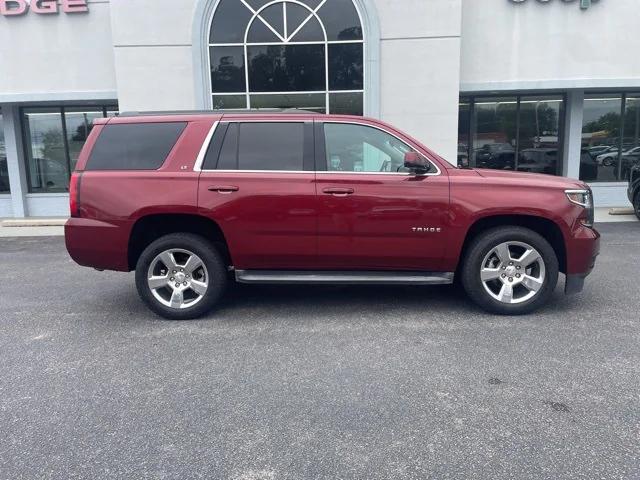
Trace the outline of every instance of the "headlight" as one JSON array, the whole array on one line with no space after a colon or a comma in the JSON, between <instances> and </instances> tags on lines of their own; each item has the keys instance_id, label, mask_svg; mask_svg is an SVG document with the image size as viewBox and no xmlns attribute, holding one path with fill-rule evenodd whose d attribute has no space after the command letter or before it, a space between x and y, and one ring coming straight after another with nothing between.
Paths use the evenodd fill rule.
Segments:
<instances>
[{"instance_id":1,"label":"headlight","mask_svg":"<svg viewBox=\"0 0 640 480\"><path fill-rule=\"evenodd\" d=\"M582 189L578 190L565 190L565 194L570 202L585 208L585 218L581 219L582 224L589 227L593 227L594 221L594 208L592 192L588 189Z\"/></svg>"}]
</instances>

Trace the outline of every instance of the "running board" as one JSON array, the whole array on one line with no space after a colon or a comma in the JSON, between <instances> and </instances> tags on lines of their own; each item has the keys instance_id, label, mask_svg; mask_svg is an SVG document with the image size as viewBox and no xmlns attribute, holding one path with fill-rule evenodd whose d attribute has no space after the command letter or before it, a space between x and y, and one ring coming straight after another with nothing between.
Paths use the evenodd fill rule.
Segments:
<instances>
[{"instance_id":1,"label":"running board","mask_svg":"<svg viewBox=\"0 0 640 480\"><path fill-rule=\"evenodd\" d=\"M453 283L454 272L403 272L369 271L284 271L262 270L235 270L235 277L238 282L252 284L293 284L297 283L308 284L372 284L387 285L391 284L402 285L428 285L449 284Z\"/></svg>"}]
</instances>

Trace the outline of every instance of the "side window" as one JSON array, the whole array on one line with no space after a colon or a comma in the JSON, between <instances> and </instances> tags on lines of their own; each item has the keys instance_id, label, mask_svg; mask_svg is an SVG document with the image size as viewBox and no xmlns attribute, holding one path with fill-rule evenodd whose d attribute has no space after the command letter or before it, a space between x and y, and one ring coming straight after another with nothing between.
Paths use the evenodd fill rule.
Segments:
<instances>
[{"instance_id":1,"label":"side window","mask_svg":"<svg viewBox=\"0 0 640 480\"><path fill-rule=\"evenodd\" d=\"M304 162L304 123L298 122L281 123L277 122L248 122L239 124L238 149L238 169L243 170L302 171Z\"/></svg>"},{"instance_id":2,"label":"side window","mask_svg":"<svg viewBox=\"0 0 640 480\"><path fill-rule=\"evenodd\" d=\"M237 163L238 139L238 123L231 123L228 128L220 152L218 160L217 169L226 170L235 170L238 168Z\"/></svg>"},{"instance_id":3,"label":"side window","mask_svg":"<svg viewBox=\"0 0 640 480\"><path fill-rule=\"evenodd\" d=\"M334 123L324 123L327 171L366 172L410 172L404 166L404 154L415 150L390 134L376 128L362 125Z\"/></svg>"},{"instance_id":4,"label":"side window","mask_svg":"<svg viewBox=\"0 0 640 480\"><path fill-rule=\"evenodd\" d=\"M86 166L86 170L152 170L157 169L162 165L186 126L186 122L166 123L114 124L105 126L97 140L91 153Z\"/></svg>"}]
</instances>

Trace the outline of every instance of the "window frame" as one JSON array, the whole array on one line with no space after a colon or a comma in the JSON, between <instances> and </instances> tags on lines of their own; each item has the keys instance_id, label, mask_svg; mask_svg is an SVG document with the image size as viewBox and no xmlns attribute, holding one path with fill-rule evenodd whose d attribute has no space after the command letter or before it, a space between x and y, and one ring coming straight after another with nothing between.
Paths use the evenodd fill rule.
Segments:
<instances>
[{"instance_id":1,"label":"window frame","mask_svg":"<svg viewBox=\"0 0 640 480\"><path fill-rule=\"evenodd\" d=\"M61 122L61 132L64 144L65 161L69 178L73 172L71 168L71 159L69 151L68 141L65 109L83 108L99 110L102 112L102 118L109 118L108 112L113 111L119 112L119 107L117 102L113 103L102 103L94 105L69 103L71 104L46 104L24 105L19 108L19 113L21 132L21 138L23 149L23 161L26 174L27 184L27 190L29 194L37 195L60 194L70 193L68 188L52 189L41 189L34 191L32 185L31 171L29 167L31 144L31 137L26 115L24 110L39 109L55 109L58 111L50 113L60 114Z\"/></svg>"},{"instance_id":2,"label":"window frame","mask_svg":"<svg viewBox=\"0 0 640 480\"><path fill-rule=\"evenodd\" d=\"M242 2L252 15L245 28L242 42L217 43L211 41L211 31L214 19L217 13L217 7L208 20L207 29L207 50L206 61L208 100L209 107L213 109L213 98L228 96L245 96L245 109L251 110L251 95L290 95L294 97L301 94L324 94L324 113L331 114L330 98L332 94L342 93L347 94L358 94L362 97L363 115L366 107L368 98L365 86L367 85L369 70L367 63L367 40L364 27L363 15L356 1L348 0L356 11L362 35L362 39L350 40L329 40L325 26L319 14L320 9L324 6L324 2L320 2L317 7L313 8L297 0L275 0L269 1L259 8L255 8L243 0L236 0ZM324 45L324 90L310 91L280 91L266 92L252 91L250 87L248 47L259 46L315 45ZM254 22L265 22L260 15L262 11L275 5L288 3L300 5L310 12L310 17L318 21L323 31L324 40L312 41L292 41L294 35L283 38L278 34L282 41L268 42L249 42L247 37ZM362 48L362 88L347 90L330 90L329 46L334 44L360 44ZM212 49L221 47L242 47L244 58L243 66L245 83L245 92L214 92L212 86L212 67L211 63ZM286 26L287 20L285 15L284 21ZM223 108L219 111L231 110ZM298 33L300 27L293 33Z\"/></svg>"}]
</instances>

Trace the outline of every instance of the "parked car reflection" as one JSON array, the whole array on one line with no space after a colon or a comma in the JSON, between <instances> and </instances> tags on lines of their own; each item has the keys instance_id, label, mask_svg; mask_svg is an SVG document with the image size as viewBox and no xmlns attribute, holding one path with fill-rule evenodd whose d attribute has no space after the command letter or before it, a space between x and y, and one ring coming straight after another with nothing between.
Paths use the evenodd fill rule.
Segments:
<instances>
[{"instance_id":1,"label":"parked car reflection","mask_svg":"<svg viewBox=\"0 0 640 480\"><path fill-rule=\"evenodd\" d=\"M492 144L486 144L474 151L476 168L505 169L513 170L515 163L515 150L511 144L507 143L496 143Z\"/></svg>"},{"instance_id":2,"label":"parked car reflection","mask_svg":"<svg viewBox=\"0 0 640 480\"><path fill-rule=\"evenodd\" d=\"M557 164L558 150L550 148L541 148L537 149L526 149L521 151L518 157L518 165L517 170L527 172L551 174L555 174Z\"/></svg>"}]
</instances>

